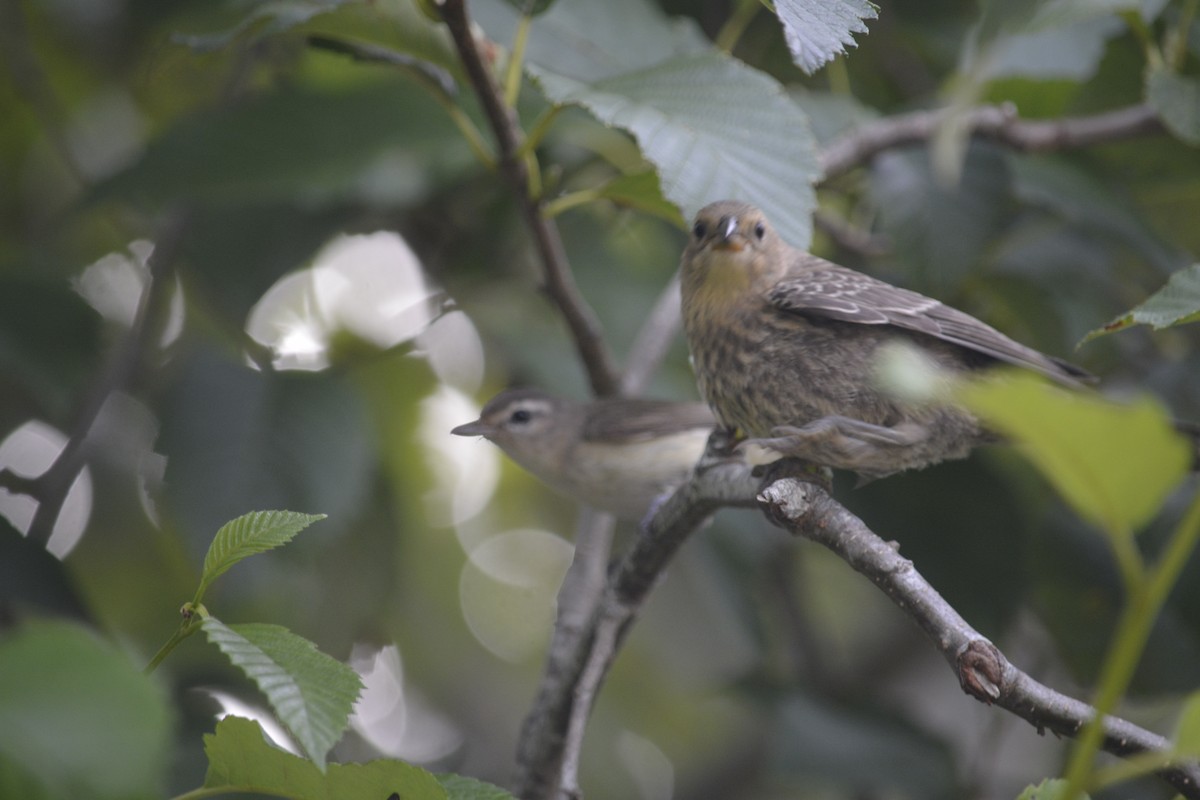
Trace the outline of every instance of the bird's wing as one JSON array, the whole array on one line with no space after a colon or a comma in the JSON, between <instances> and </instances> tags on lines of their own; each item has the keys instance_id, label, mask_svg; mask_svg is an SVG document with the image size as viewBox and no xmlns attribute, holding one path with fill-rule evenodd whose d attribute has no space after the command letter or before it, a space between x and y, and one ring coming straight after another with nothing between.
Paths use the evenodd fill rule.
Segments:
<instances>
[{"instance_id":1,"label":"bird's wing","mask_svg":"<svg viewBox=\"0 0 1200 800\"><path fill-rule=\"evenodd\" d=\"M717 423L708 407L700 403L688 403L628 398L612 398L598 401L594 404L583 431L583 439L591 441L633 441L696 430L708 431Z\"/></svg>"},{"instance_id":2,"label":"bird's wing","mask_svg":"<svg viewBox=\"0 0 1200 800\"><path fill-rule=\"evenodd\" d=\"M1095 380L1085 370L1027 347L971 316L918 293L891 285L870 277L807 255L816 266L805 265L777 284L768 295L769 301L778 308L803 315L871 325L889 325L926 334L1011 364L1036 371L1064 384L1077 385Z\"/></svg>"}]
</instances>

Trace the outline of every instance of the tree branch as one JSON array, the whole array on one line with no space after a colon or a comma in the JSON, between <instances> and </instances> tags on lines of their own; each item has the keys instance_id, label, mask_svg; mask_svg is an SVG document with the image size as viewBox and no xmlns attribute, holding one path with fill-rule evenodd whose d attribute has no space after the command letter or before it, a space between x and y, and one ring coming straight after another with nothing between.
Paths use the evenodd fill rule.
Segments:
<instances>
[{"instance_id":1,"label":"tree branch","mask_svg":"<svg viewBox=\"0 0 1200 800\"><path fill-rule=\"evenodd\" d=\"M577 768L584 730L595 696L634 616L680 545L722 505L751 505L756 482L742 464L718 461L700 466L690 481L678 489L644 524L644 530L610 574L597 609L576 640L574 648L546 666L555 679L553 687L543 687L527 719L519 747L514 793L527 800L578 796Z\"/></svg>"},{"instance_id":2,"label":"tree branch","mask_svg":"<svg viewBox=\"0 0 1200 800\"><path fill-rule=\"evenodd\" d=\"M622 394L631 395L641 394L654 376L666 355L681 326L680 278L678 269L664 288L647 318L640 329L630 349L620 387Z\"/></svg>"},{"instance_id":3,"label":"tree branch","mask_svg":"<svg viewBox=\"0 0 1200 800\"><path fill-rule=\"evenodd\" d=\"M366 42L356 41L323 35L314 34L307 37L307 43L312 47L344 55L356 61L367 63L377 63L401 68L410 72L443 98L452 99L457 93L457 85L452 75L446 70L426 60L388 48Z\"/></svg>"},{"instance_id":4,"label":"tree branch","mask_svg":"<svg viewBox=\"0 0 1200 800\"><path fill-rule=\"evenodd\" d=\"M553 221L542 214L541 199L532 192L528 168L521 156L523 135L513 111L504 104L500 91L480 51L472 32L464 0L444 0L438 7L451 35L470 81L497 141L500 167L511 185L541 260L546 291L563 314L585 367L594 393L601 396L617 394L619 384L617 371L611 354L603 338L598 318L583 297L574 281L557 227Z\"/></svg>"},{"instance_id":5,"label":"tree branch","mask_svg":"<svg viewBox=\"0 0 1200 800\"><path fill-rule=\"evenodd\" d=\"M38 503L27 534L30 541L46 546L74 481L87 462L89 434L105 403L112 394L126 386L135 373L152 336L161 333L171 282L166 278L178 255L187 226L187 212L177 211L168 215L147 263L147 281L132 325L90 385L77 410L68 441L53 463L43 474L29 482L30 493Z\"/></svg>"},{"instance_id":6,"label":"tree branch","mask_svg":"<svg viewBox=\"0 0 1200 800\"><path fill-rule=\"evenodd\" d=\"M982 702L999 706L1031 723L1040 733L1046 729L1075 738L1096 713L1091 706L1050 689L1012 665L993 644L971 627L891 544L883 540L821 488L797 478L785 476L770 482L758 496L768 517L786 529L829 548L858 572L877 585L924 630L957 675L964 691ZM1164 738L1111 714L1104 719L1104 750L1123 758L1145 752L1167 752L1171 744ZM1163 770L1158 774L1186 798L1200 798L1200 765L1193 761Z\"/></svg>"},{"instance_id":7,"label":"tree branch","mask_svg":"<svg viewBox=\"0 0 1200 800\"><path fill-rule=\"evenodd\" d=\"M1106 143L1162 131L1163 127L1155 111L1147 105L1136 105L1088 116L1046 120L1021 120L1012 104L983 106L968 110L957 121L972 135L999 142L1021 152L1047 152ZM858 127L831 143L821 154L822 182L826 182L867 162L883 151L928 141L955 112L949 108L890 116Z\"/></svg>"},{"instance_id":8,"label":"tree branch","mask_svg":"<svg viewBox=\"0 0 1200 800\"><path fill-rule=\"evenodd\" d=\"M536 771L531 765L543 765L544 751L557 747L560 754L565 724L557 699L571 695L570 682L578 678L567 668L578 656L589 621L594 615L603 592L615 525L615 517L585 507L581 511L576 529L574 557L557 595L558 605L557 614L536 696L519 733L517 757L518 783L532 780L534 771L548 777L558 770L552 765ZM527 791L548 791L550 787L532 786Z\"/></svg>"},{"instance_id":9,"label":"tree branch","mask_svg":"<svg viewBox=\"0 0 1200 800\"><path fill-rule=\"evenodd\" d=\"M559 682L552 691L542 693L530 717L543 721L521 744L515 793L526 800L574 800L580 796L577 782L578 760L584 730L594 699L637 612L679 547L721 505L752 506L754 496L769 518L791 532L824 545L878 586L923 629L957 674L964 691L979 700L1000 707L1030 722L1037 730L1075 737L1095 713L1093 707L1048 688L1012 665L994 645L972 628L892 545L884 541L820 487L785 473L767 480L760 492L746 465L725 461L707 462L644 523L643 533L610 575L599 607L578 639L577 646L556 665ZM1168 740L1116 716L1107 716L1103 749L1120 756L1169 750ZM1162 770L1159 775L1186 798L1200 798L1200 765L1190 762Z\"/></svg>"}]
</instances>

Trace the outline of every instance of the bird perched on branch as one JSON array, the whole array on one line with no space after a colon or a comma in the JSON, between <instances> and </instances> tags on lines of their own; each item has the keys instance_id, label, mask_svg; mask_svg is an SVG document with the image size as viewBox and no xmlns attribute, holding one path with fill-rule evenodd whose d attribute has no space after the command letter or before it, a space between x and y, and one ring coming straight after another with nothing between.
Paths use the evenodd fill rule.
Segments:
<instances>
[{"instance_id":1,"label":"bird perched on branch","mask_svg":"<svg viewBox=\"0 0 1200 800\"><path fill-rule=\"evenodd\" d=\"M717 422L704 404L613 397L584 403L550 395L530 388L502 391L485 405L478 420L455 427L450 433L463 436L483 436L499 446L507 455L546 484L581 503L625 519L640 520L658 498L684 481L704 450L707 439Z\"/></svg>"},{"instance_id":2,"label":"bird perched on branch","mask_svg":"<svg viewBox=\"0 0 1200 800\"><path fill-rule=\"evenodd\" d=\"M1092 381L1091 375L1076 366L1026 347L973 317L920 294L891 285L793 248L780 238L760 209L740 202L724 201L705 206L697 215L681 264L683 322L700 390L722 423L775 457L791 456L873 478L966 456L974 446L996 440L968 411L951 403L913 401L890 390L882 376L895 356L931 375L960 376L1000 363L1024 367L1072 388Z\"/></svg>"}]
</instances>

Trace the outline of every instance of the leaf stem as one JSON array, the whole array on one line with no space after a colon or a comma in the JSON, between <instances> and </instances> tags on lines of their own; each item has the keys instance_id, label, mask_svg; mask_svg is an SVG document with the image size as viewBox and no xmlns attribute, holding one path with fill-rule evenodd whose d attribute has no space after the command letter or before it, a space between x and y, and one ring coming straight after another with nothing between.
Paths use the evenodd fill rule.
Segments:
<instances>
[{"instance_id":1,"label":"leaf stem","mask_svg":"<svg viewBox=\"0 0 1200 800\"><path fill-rule=\"evenodd\" d=\"M1164 63L1163 55L1153 37L1150 30L1143 20L1138 11L1125 11L1120 14L1121 18L1137 38L1143 49L1147 62L1153 69L1161 68Z\"/></svg>"},{"instance_id":2,"label":"leaf stem","mask_svg":"<svg viewBox=\"0 0 1200 800\"><path fill-rule=\"evenodd\" d=\"M515 108L520 93L524 59L532 16L526 13L521 15L515 34L505 76L504 103L511 108Z\"/></svg>"},{"instance_id":3,"label":"leaf stem","mask_svg":"<svg viewBox=\"0 0 1200 800\"><path fill-rule=\"evenodd\" d=\"M825 69L831 92L839 95L852 96L849 73L847 69L845 59L839 56L830 60Z\"/></svg>"},{"instance_id":4,"label":"leaf stem","mask_svg":"<svg viewBox=\"0 0 1200 800\"><path fill-rule=\"evenodd\" d=\"M1145 564L1136 544L1133 532L1127 529L1109 533L1109 539L1113 545L1114 553L1127 595L1132 598L1140 591L1145 589L1147 578Z\"/></svg>"},{"instance_id":5,"label":"leaf stem","mask_svg":"<svg viewBox=\"0 0 1200 800\"><path fill-rule=\"evenodd\" d=\"M1124 760L1113 763L1095 771L1088 783L1088 792L1093 792L1161 770L1180 758L1180 753L1172 751L1162 752L1149 751L1130 756Z\"/></svg>"},{"instance_id":6,"label":"leaf stem","mask_svg":"<svg viewBox=\"0 0 1200 800\"><path fill-rule=\"evenodd\" d=\"M1130 589L1129 601L1122 615L1101 674L1100 685L1094 705L1095 714L1081 735L1068 763L1066 775L1067 785L1062 797L1066 800L1074 800L1083 789L1104 736L1103 717L1112 710L1123 695L1135 671L1155 620L1170 591L1200 536L1200 494L1198 494L1182 520L1155 569Z\"/></svg>"},{"instance_id":7,"label":"leaf stem","mask_svg":"<svg viewBox=\"0 0 1200 800\"><path fill-rule=\"evenodd\" d=\"M180 625L166 642L162 646L143 670L143 674L150 675L175 648L180 643L194 633L207 613L203 606L197 604L187 603L181 609L182 620Z\"/></svg>"},{"instance_id":8,"label":"leaf stem","mask_svg":"<svg viewBox=\"0 0 1200 800\"><path fill-rule=\"evenodd\" d=\"M481 133L467 114L456 104L452 101L435 94L439 102L447 112L451 119L465 139L468 146L477 159L490 171L495 170L497 163Z\"/></svg>"},{"instance_id":9,"label":"leaf stem","mask_svg":"<svg viewBox=\"0 0 1200 800\"><path fill-rule=\"evenodd\" d=\"M1182 67L1188 51L1189 32L1196 15L1200 0L1186 0L1182 5L1177 23L1175 27L1167 31L1163 47L1165 58L1168 65L1176 72Z\"/></svg>"},{"instance_id":10,"label":"leaf stem","mask_svg":"<svg viewBox=\"0 0 1200 800\"><path fill-rule=\"evenodd\" d=\"M552 200L545 202L543 206L543 214L548 218L552 218L568 210L596 200L603 196L603 186L576 191L562 195Z\"/></svg>"},{"instance_id":11,"label":"leaf stem","mask_svg":"<svg viewBox=\"0 0 1200 800\"><path fill-rule=\"evenodd\" d=\"M564 107L560 105L553 105L536 118L517 151L517 154L522 157L536 149L544 138Z\"/></svg>"},{"instance_id":12,"label":"leaf stem","mask_svg":"<svg viewBox=\"0 0 1200 800\"><path fill-rule=\"evenodd\" d=\"M741 0L735 7L730 16L718 33L715 40L715 46L720 50L727 53L731 52L762 6L761 0Z\"/></svg>"}]
</instances>

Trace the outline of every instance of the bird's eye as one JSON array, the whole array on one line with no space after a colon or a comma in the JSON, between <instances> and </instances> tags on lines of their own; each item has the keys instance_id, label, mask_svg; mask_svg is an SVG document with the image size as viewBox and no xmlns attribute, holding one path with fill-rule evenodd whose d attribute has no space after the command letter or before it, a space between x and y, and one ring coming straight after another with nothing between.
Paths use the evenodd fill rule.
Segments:
<instances>
[{"instance_id":1,"label":"bird's eye","mask_svg":"<svg viewBox=\"0 0 1200 800\"><path fill-rule=\"evenodd\" d=\"M530 411L526 409L517 409L512 412L510 416L509 421L516 424L522 424L527 423L532 419L532 415Z\"/></svg>"},{"instance_id":2,"label":"bird's eye","mask_svg":"<svg viewBox=\"0 0 1200 800\"><path fill-rule=\"evenodd\" d=\"M701 239L705 236L707 229L706 224L701 221L697 221L694 225L692 231L694 236L697 240Z\"/></svg>"},{"instance_id":3,"label":"bird's eye","mask_svg":"<svg viewBox=\"0 0 1200 800\"><path fill-rule=\"evenodd\" d=\"M754 234L757 239L761 240L764 238L766 230L763 222L760 221L755 224L754 229Z\"/></svg>"}]
</instances>

